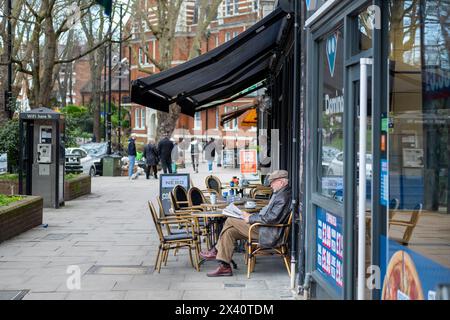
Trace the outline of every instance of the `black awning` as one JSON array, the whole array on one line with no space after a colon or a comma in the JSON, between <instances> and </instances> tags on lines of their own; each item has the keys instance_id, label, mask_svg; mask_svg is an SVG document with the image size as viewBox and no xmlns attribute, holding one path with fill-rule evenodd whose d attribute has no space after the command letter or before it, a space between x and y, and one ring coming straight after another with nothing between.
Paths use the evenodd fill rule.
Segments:
<instances>
[{"instance_id":1,"label":"black awning","mask_svg":"<svg viewBox=\"0 0 450 320\"><path fill-rule=\"evenodd\" d=\"M131 101L155 109L168 112L170 104L177 103L181 108L181 113L192 116L202 106L220 99L224 99L252 86L265 79L269 72L270 64L279 43L287 22L287 13L279 8L236 37L211 51L182 64L154 75L132 81Z\"/></svg>"}]
</instances>

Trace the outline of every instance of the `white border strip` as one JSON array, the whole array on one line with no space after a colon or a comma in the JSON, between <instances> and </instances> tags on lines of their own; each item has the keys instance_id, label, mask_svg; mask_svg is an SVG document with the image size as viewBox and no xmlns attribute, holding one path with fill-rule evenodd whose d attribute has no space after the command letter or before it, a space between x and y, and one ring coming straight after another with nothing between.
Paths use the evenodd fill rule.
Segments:
<instances>
[{"instance_id":1,"label":"white border strip","mask_svg":"<svg viewBox=\"0 0 450 320\"><path fill-rule=\"evenodd\" d=\"M323 4L305 23L305 28L309 27L313 24L329 10L334 6L338 4L339 1L337 0L329 0Z\"/></svg>"}]
</instances>

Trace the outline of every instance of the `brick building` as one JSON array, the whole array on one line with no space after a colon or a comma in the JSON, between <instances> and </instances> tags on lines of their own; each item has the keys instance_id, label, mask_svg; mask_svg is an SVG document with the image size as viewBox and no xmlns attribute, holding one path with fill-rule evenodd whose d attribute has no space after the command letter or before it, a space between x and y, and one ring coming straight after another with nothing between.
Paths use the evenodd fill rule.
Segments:
<instances>
[{"instance_id":1,"label":"brick building","mask_svg":"<svg viewBox=\"0 0 450 320\"><path fill-rule=\"evenodd\" d=\"M241 147L250 146L256 144L256 128L241 126L241 121L245 118L246 113L221 126L221 119L223 115L237 110L246 106L258 104L259 97L264 92L256 91L230 103L225 103L216 107L196 113L193 118L185 115L180 115L173 136L175 140L182 138L189 139L193 136L200 140L205 141L211 137L223 139L225 149L231 149L236 146ZM212 21L201 44L201 54L217 47L237 36L273 10L275 0L224 0L219 7L216 18ZM146 72L141 72L138 68L143 68L153 73L158 72L157 67L149 61L142 47L143 43L139 35L138 28L144 28L146 49L153 59L159 60L158 42L148 29L145 22L130 19L129 27L132 23L132 33L130 44L132 48L131 75L132 80L148 76ZM195 36L197 27L198 1L184 1L180 13L178 21L172 66L186 62L192 45L192 40ZM133 132L137 134L139 140L143 142L156 136L157 122L157 111L135 104L131 104L132 119L131 124ZM149 15L150 22L157 18Z\"/></svg>"}]
</instances>

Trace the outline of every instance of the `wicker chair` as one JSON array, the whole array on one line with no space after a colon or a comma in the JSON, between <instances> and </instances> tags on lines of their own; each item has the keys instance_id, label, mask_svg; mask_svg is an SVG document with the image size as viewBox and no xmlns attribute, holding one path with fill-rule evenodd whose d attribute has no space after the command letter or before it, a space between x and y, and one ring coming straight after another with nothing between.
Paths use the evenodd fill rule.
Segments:
<instances>
[{"instance_id":1,"label":"wicker chair","mask_svg":"<svg viewBox=\"0 0 450 320\"><path fill-rule=\"evenodd\" d=\"M222 184L222 183L219 178L213 175L210 175L205 178L205 184L207 189L206 191L210 193L214 193L217 195L217 199L222 199L222 190L230 186L226 185Z\"/></svg>"},{"instance_id":2,"label":"wicker chair","mask_svg":"<svg viewBox=\"0 0 450 320\"><path fill-rule=\"evenodd\" d=\"M173 192L176 201L181 209L189 206L187 191L183 186L179 185L178 185L174 187Z\"/></svg>"},{"instance_id":3,"label":"wicker chair","mask_svg":"<svg viewBox=\"0 0 450 320\"><path fill-rule=\"evenodd\" d=\"M250 193L250 197L256 199L266 199L270 198L273 192L273 190L269 187L258 186L258 187L252 189Z\"/></svg>"},{"instance_id":4,"label":"wicker chair","mask_svg":"<svg viewBox=\"0 0 450 320\"><path fill-rule=\"evenodd\" d=\"M171 218L158 218L156 210L150 200L148 203L150 212L159 238L160 243L155 263L154 269L160 271L162 264L167 265L168 258L170 250L177 250L181 248L188 248L191 265L199 272L199 248L198 243L194 229L193 221L186 218L182 219L177 217ZM171 225L171 224L175 225L184 224L186 232L179 234L164 234L162 225ZM195 253L195 256L192 255L192 249Z\"/></svg>"},{"instance_id":5,"label":"wicker chair","mask_svg":"<svg viewBox=\"0 0 450 320\"><path fill-rule=\"evenodd\" d=\"M247 277L250 278L250 275L254 270L256 262L256 256L269 255L278 255L282 257L284 261L289 277L291 273L290 266L290 261L288 243L289 234L292 222L293 216L292 211L288 219L287 223L283 224L272 225L268 225L260 223L256 223L251 225L248 233L247 248L246 256L247 272ZM270 248L261 248L257 239L252 239L251 235L254 228L259 226L270 227L283 229L282 236L282 240L280 245L276 247Z\"/></svg>"}]
</instances>

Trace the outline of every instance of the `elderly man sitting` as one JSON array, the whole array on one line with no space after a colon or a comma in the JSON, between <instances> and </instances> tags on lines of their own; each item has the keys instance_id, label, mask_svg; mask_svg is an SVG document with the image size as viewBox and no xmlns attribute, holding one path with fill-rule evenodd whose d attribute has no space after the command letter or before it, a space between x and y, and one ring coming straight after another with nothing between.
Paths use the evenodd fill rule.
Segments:
<instances>
[{"instance_id":1,"label":"elderly man sitting","mask_svg":"<svg viewBox=\"0 0 450 320\"><path fill-rule=\"evenodd\" d=\"M270 185L274 192L268 205L261 210L259 214L252 215L244 212L243 219L229 218L225 222L216 247L209 251L200 253L201 257L207 260L219 260L219 267L214 271L207 274L208 277L232 276L232 269L230 265L236 240L240 240L247 239L249 229L251 224L258 223L273 225L285 223L289 216L291 201L291 190L289 186L288 173L287 171L282 170L273 172L269 178ZM278 228L263 227L259 227L252 230L252 237L259 240L261 247L271 247L277 245L281 238L282 234L282 230Z\"/></svg>"}]
</instances>

